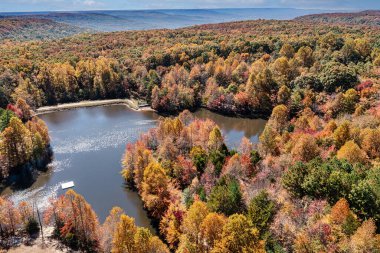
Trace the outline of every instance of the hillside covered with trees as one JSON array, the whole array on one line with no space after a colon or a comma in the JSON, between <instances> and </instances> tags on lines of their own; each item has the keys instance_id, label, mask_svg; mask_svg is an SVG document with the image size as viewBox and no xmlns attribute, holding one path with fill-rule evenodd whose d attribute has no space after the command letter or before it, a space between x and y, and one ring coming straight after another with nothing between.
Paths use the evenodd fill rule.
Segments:
<instances>
[{"instance_id":1,"label":"hillside covered with trees","mask_svg":"<svg viewBox=\"0 0 380 253\"><path fill-rule=\"evenodd\" d=\"M85 29L74 26L53 21L54 20L40 18L30 17L0 17L0 42L6 39L10 40L21 41L36 40L57 39L66 37L81 33L88 31L88 29Z\"/></svg>"},{"instance_id":2,"label":"hillside covered with trees","mask_svg":"<svg viewBox=\"0 0 380 253\"><path fill-rule=\"evenodd\" d=\"M196 108L202 105L219 112L243 115L252 117L263 116L269 117L273 106L291 101L293 114L300 110L300 101L309 95L306 91L317 92L325 98L315 102L320 105L335 92L342 92L360 83L359 76L370 76L374 65L379 65L378 34L379 27L354 28L350 27L336 27L329 25L313 25L291 21L252 21L211 25L207 25L185 29L110 33L80 36L47 42L3 43L0 47L2 73L0 77L0 102L2 107L20 96L33 107L91 99L117 98L131 95L146 99L159 112L176 112L186 109Z\"/></svg>"},{"instance_id":3,"label":"hillside covered with trees","mask_svg":"<svg viewBox=\"0 0 380 253\"><path fill-rule=\"evenodd\" d=\"M380 11L376 10L368 10L370 11L365 11L353 13L333 13L319 14L315 14L302 16L295 19L299 21L322 22L331 23L336 25L339 24L363 25L376 26L380 26Z\"/></svg>"},{"instance_id":4,"label":"hillside covered with trees","mask_svg":"<svg viewBox=\"0 0 380 253\"><path fill-rule=\"evenodd\" d=\"M380 179L379 158L380 118L379 105L380 47L379 26L348 24L337 25L323 22L281 21L261 20L199 26L183 29L106 33L80 36L45 42L11 42L0 44L0 105L4 107L16 101L25 101L33 107L76 101L135 96L144 99L159 112L180 115L159 120L157 127L142 135L137 142L128 144L123 159L122 176L128 186L138 192L159 233L160 239L135 226L132 220L116 208L103 226L99 225L96 215L82 197L71 191L59 198L51 200L51 207L45 217L45 222L56 226L56 237L75 248L110 252L204 252L378 252L380 248ZM209 120L195 120L186 109L192 110L202 106L219 113L248 117L263 117L269 120L257 146L244 139L237 150L229 150L224 143L224 137L216 124ZM6 218L3 225L12 237L15 232L13 218ZM5 212L4 217L17 217L10 214ZM6 199L3 205L12 205ZM17 226L22 227L22 218Z\"/></svg>"}]
</instances>

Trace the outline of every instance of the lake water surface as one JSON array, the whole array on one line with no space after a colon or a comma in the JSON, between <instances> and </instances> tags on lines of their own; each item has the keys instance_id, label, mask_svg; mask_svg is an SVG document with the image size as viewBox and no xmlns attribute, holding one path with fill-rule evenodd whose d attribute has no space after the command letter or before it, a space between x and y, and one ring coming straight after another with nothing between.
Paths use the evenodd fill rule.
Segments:
<instances>
[{"instance_id":1,"label":"lake water surface","mask_svg":"<svg viewBox=\"0 0 380 253\"><path fill-rule=\"evenodd\" d=\"M61 189L61 183L74 180L75 185L74 190L84 196L99 216L102 223L113 206L119 206L125 210L126 214L134 218L137 225L152 228L142 203L137 193L125 188L120 172L121 168L121 159L127 143L136 141L142 133L155 126L159 116L153 111L135 111L123 105L114 105L101 107L84 108L48 113L39 116L48 124L54 156L53 161L49 166L48 171L41 174L33 185L27 189L14 191L6 188L1 194L10 196L16 202L24 200L34 201L42 207L47 204L49 198L64 193ZM226 141L229 147L236 147L243 136L250 138L253 142L257 142L259 134L263 131L266 122L262 120L242 119L222 116L203 109L194 114L199 118L209 118L218 124L226 137Z\"/></svg>"}]
</instances>

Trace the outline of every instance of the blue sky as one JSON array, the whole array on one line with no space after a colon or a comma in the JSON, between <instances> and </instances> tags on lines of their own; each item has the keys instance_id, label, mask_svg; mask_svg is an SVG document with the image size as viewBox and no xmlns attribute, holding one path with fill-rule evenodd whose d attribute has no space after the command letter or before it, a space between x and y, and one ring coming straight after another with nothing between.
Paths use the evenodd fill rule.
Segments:
<instances>
[{"instance_id":1,"label":"blue sky","mask_svg":"<svg viewBox=\"0 0 380 253\"><path fill-rule=\"evenodd\" d=\"M0 0L0 12L25 11L44 11L95 10L116 10L139 9L192 8L222 8L231 7L235 8L242 7L282 7L322 9L351 9L355 10L366 9L380 9L380 0L193 0L195 1L187 0Z\"/></svg>"}]
</instances>

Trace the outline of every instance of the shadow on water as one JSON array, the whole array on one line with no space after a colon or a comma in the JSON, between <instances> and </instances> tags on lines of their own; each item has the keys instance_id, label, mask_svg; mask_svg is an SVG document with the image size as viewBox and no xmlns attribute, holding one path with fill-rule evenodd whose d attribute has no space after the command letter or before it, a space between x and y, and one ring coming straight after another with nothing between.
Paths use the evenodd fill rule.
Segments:
<instances>
[{"instance_id":1,"label":"shadow on water","mask_svg":"<svg viewBox=\"0 0 380 253\"><path fill-rule=\"evenodd\" d=\"M51 163L53 159L53 152L50 146L46 148L45 153L42 157L31 161L28 163L18 167L14 168L11 173L7 179L0 182L0 194L11 192L24 190L29 188L39 179L40 174L48 172L49 168L49 163Z\"/></svg>"},{"instance_id":2,"label":"shadow on water","mask_svg":"<svg viewBox=\"0 0 380 253\"><path fill-rule=\"evenodd\" d=\"M256 119L233 117L226 116L219 114L215 113L205 109L198 109L194 114L197 118L204 119L209 119L213 121L217 124L224 134L226 143L229 148L234 148L238 147L240 142L243 137L250 139L252 143L257 143L260 135L264 129L267 121L263 119Z\"/></svg>"}]
</instances>

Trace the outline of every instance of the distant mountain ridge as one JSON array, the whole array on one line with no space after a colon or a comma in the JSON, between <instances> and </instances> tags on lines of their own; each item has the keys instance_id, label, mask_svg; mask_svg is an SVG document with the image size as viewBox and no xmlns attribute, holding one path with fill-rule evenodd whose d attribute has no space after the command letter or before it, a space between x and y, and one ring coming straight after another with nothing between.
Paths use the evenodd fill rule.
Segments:
<instances>
[{"instance_id":1,"label":"distant mountain ridge","mask_svg":"<svg viewBox=\"0 0 380 253\"><path fill-rule=\"evenodd\" d=\"M62 23L59 23L49 19L38 18L28 17L29 18L21 17L0 17L0 40L7 39L12 39L21 41L26 40L56 39L63 38L88 31L86 29Z\"/></svg>"},{"instance_id":2,"label":"distant mountain ridge","mask_svg":"<svg viewBox=\"0 0 380 253\"><path fill-rule=\"evenodd\" d=\"M331 13L315 14L302 16L294 19L300 21L319 22L330 23L341 24L364 25L376 26L380 26L380 10L366 10L366 11L347 13Z\"/></svg>"},{"instance_id":3,"label":"distant mountain ridge","mask_svg":"<svg viewBox=\"0 0 380 253\"><path fill-rule=\"evenodd\" d=\"M264 19L277 19L279 20L292 19L299 16L324 12L329 12L326 10L313 10L282 8L238 8L236 9L184 9L152 10L136 10L92 11L68 12L48 12L26 13L0 13L0 16L12 17L28 17L49 19L54 21L76 26L81 28L104 32L132 30L161 29L172 29L201 24L217 23L234 21Z\"/></svg>"},{"instance_id":4,"label":"distant mountain ridge","mask_svg":"<svg viewBox=\"0 0 380 253\"><path fill-rule=\"evenodd\" d=\"M120 10L108 11L52 12L10 13L0 13L0 40L8 39L21 40L35 40L54 39L66 37L81 33L113 32L120 31L139 30L162 29L174 29L199 25L206 27L211 24L262 19L269 20L292 20L299 22L325 23L370 26L380 26L380 11L366 11L351 13L333 13L327 10L311 10L284 8L249 8L247 9L176 9L164 10L136 10L124 11ZM228 25L222 27L226 28Z\"/></svg>"}]
</instances>

